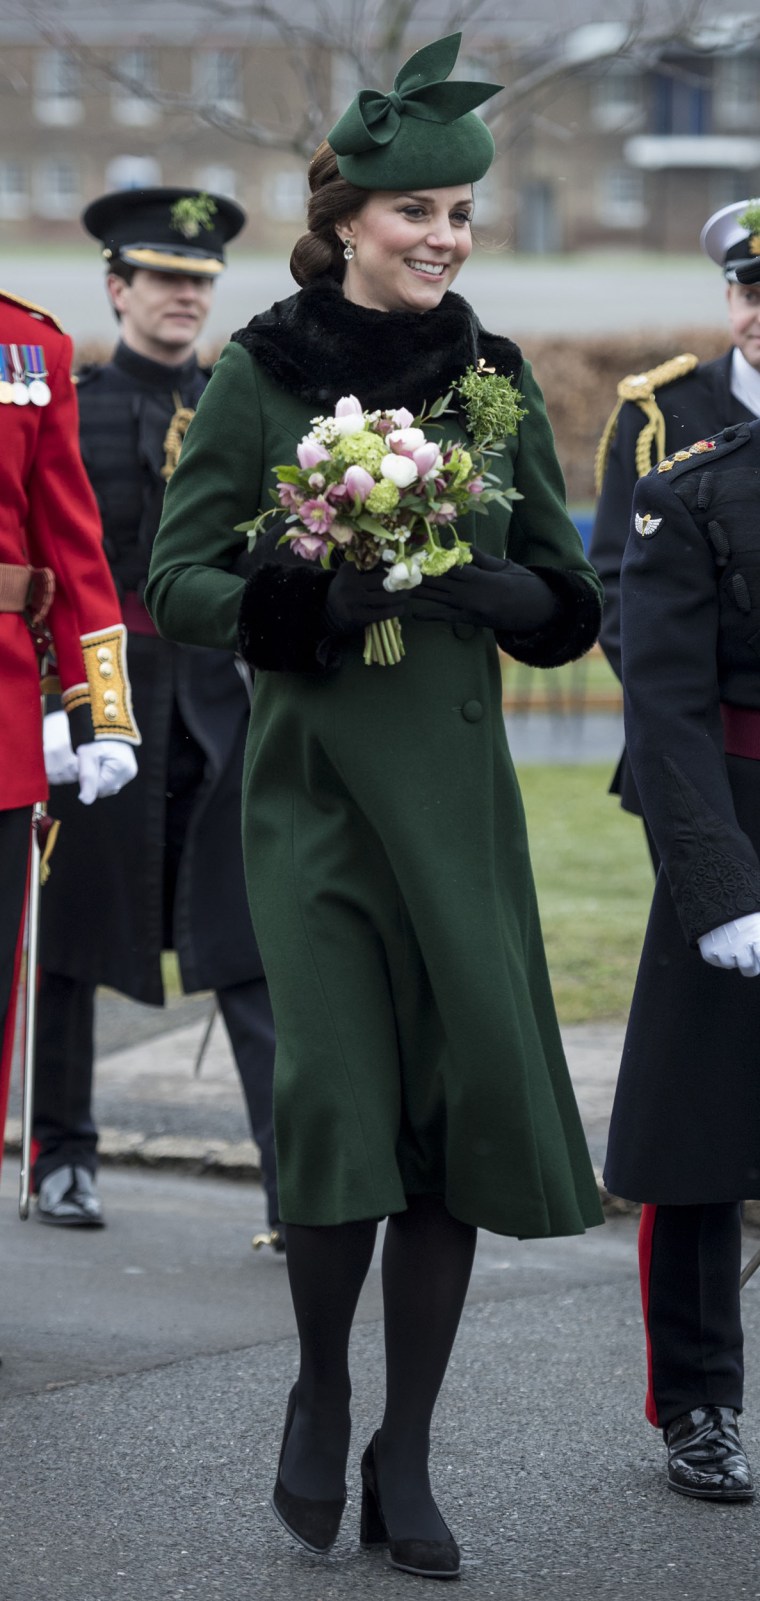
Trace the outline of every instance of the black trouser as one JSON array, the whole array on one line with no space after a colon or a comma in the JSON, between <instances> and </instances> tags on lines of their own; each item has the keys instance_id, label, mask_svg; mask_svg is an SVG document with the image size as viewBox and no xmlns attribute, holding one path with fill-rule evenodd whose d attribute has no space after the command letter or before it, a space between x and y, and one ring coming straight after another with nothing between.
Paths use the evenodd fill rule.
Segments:
<instances>
[{"instance_id":1,"label":"black trouser","mask_svg":"<svg viewBox=\"0 0 760 1601\"><path fill-rule=\"evenodd\" d=\"M95 1173L97 1166L97 1133L92 1112L94 1053L94 986L42 971L40 977L34 1108L34 1137L40 1147L33 1174L37 1187L49 1173L65 1165L80 1165ZM244 1093L253 1136L261 1151L262 1179L267 1196L270 1223L279 1220L272 1109L274 1027L266 982L263 978L220 990L216 995L229 1034Z\"/></svg>"},{"instance_id":2,"label":"black trouser","mask_svg":"<svg viewBox=\"0 0 760 1601\"><path fill-rule=\"evenodd\" d=\"M30 840L31 806L0 811L0 1042L11 995L16 953L21 922L24 911L24 897Z\"/></svg>"},{"instance_id":3,"label":"black trouser","mask_svg":"<svg viewBox=\"0 0 760 1601\"><path fill-rule=\"evenodd\" d=\"M644 1205L639 1235L639 1261L648 1358L648 1384L646 1414L650 1422L661 1429L686 1412L712 1404L741 1411L743 1402L743 1336L740 1311L741 1230L741 1202L685 1206Z\"/></svg>"},{"instance_id":4,"label":"black trouser","mask_svg":"<svg viewBox=\"0 0 760 1601\"><path fill-rule=\"evenodd\" d=\"M1 1159L13 1043L11 1021L14 975L22 920L24 913L24 899L30 840L31 806L0 810L0 1155Z\"/></svg>"}]
</instances>

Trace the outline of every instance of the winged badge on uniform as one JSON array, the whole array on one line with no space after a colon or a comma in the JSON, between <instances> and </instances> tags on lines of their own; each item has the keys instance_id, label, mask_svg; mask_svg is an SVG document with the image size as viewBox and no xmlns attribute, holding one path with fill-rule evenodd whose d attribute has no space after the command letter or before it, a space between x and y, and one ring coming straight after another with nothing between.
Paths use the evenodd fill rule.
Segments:
<instances>
[{"instance_id":1,"label":"winged badge on uniform","mask_svg":"<svg viewBox=\"0 0 760 1601\"><path fill-rule=\"evenodd\" d=\"M635 513L635 527L637 532L644 538L652 537L660 527L663 518L655 518L649 513L641 514Z\"/></svg>"}]
</instances>

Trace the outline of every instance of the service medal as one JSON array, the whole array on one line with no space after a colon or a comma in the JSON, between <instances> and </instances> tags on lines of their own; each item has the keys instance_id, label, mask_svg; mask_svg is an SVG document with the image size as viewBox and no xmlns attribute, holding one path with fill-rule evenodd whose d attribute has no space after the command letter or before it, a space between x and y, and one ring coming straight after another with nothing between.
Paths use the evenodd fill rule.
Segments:
<instances>
[{"instance_id":1,"label":"service medal","mask_svg":"<svg viewBox=\"0 0 760 1601\"><path fill-rule=\"evenodd\" d=\"M34 376L28 386L28 393L30 401L35 405L41 407L47 406L50 402L51 398L51 391L49 386L43 378Z\"/></svg>"},{"instance_id":2,"label":"service medal","mask_svg":"<svg viewBox=\"0 0 760 1601\"><path fill-rule=\"evenodd\" d=\"M13 397L13 385L4 378L0 380L0 404L4 405L11 404Z\"/></svg>"},{"instance_id":3,"label":"service medal","mask_svg":"<svg viewBox=\"0 0 760 1601\"><path fill-rule=\"evenodd\" d=\"M15 380L12 386L12 399L13 403L19 406L25 406L29 404L30 398L26 384L21 380Z\"/></svg>"}]
</instances>

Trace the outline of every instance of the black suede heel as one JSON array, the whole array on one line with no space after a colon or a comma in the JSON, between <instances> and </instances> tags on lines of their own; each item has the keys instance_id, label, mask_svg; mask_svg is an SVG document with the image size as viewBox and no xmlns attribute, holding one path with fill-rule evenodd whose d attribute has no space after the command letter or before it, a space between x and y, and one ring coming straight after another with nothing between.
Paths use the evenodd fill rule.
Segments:
<instances>
[{"instance_id":1,"label":"black suede heel","mask_svg":"<svg viewBox=\"0 0 760 1601\"><path fill-rule=\"evenodd\" d=\"M360 1531L360 1543L366 1547L388 1545L390 1565L398 1569L418 1576L442 1579L460 1577L460 1551L450 1532L447 1539L436 1541L410 1538L395 1540L389 1532L383 1515L376 1470L375 1455L376 1433L365 1451L361 1464L362 1492Z\"/></svg>"},{"instance_id":2,"label":"black suede heel","mask_svg":"<svg viewBox=\"0 0 760 1601\"><path fill-rule=\"evenodd\" d=\"M342 1499L322 1500L293 1495L284 1485L281 1476L282 1462L296 1407L296 1385L290 1392L279 1460L277 1477L271 1502L273 1511L288 1532L306 1549L314 1554L326 1554L335 1543L346 1502L345 1491Z\"/></svg>"}]
</instances>

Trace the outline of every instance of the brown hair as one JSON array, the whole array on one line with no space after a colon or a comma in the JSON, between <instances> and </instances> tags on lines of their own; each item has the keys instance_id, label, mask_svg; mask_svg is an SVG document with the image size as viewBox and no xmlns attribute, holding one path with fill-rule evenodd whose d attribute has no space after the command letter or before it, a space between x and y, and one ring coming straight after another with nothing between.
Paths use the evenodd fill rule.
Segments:
<instances>
[{"instance_id":1,"label":"brown hair","mask_svg":"<svg viewBox=\"0 0 760 1601\"><path fill-rule=\"evenodd\" d=\"M342 246L335 229L338 223L358 214L369 199L371 191L353 185L340 176L335 152L324 140L313 156L308 169L310 196L307 212L308 231L297 240L290 259L290 270L297 283L302 287L319 276L330 275L341 284L345 271Z\"/></svg>"},{"instance_id":2,"label":"brown hair","mask_svg":"<svg viewBox=\"0 0 760 1601\"><path fill-rule=\"evenodd\" d=\"M138 269L134 265L124 262L119 257L106 262L106 278L112 275L124 281L127 285L131 285L135 273ZM111 308L117 323L121 323L121 314L111 302Z\"/></svg>"}]
</instances>

